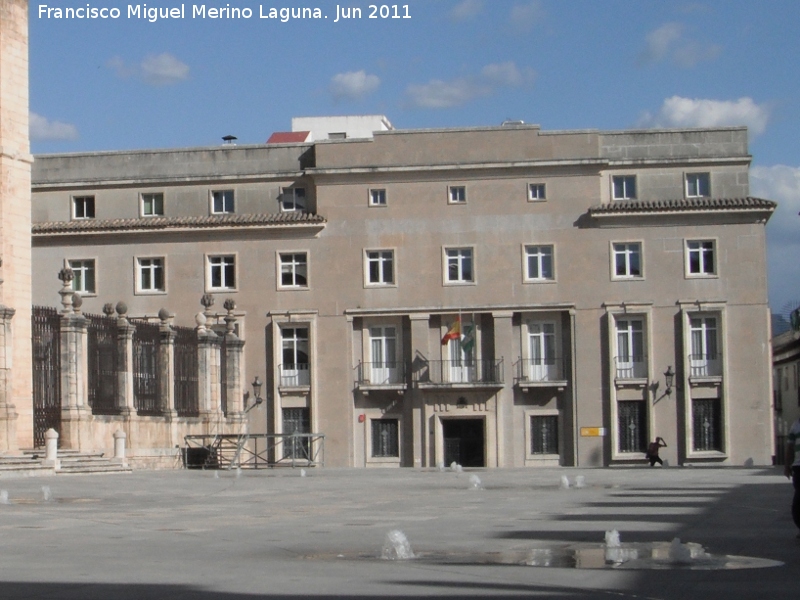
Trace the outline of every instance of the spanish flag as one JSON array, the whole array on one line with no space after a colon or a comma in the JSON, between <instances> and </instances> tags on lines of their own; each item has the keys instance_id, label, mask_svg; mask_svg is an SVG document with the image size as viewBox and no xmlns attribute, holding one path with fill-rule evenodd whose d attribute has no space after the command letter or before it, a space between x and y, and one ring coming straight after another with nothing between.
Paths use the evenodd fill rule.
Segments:
<instances>
[{"instance_id":1,"label":"spanish flag","mask_svg":"<svg viewBox=\"0 0 800 600\"><path fill-rule=\"evenodd\" d=\"M453 323L447 332L443 337L441 341L442 345L446 345L451 340L457 340L461 338L461 321L459 316Z\"/></svg>"}]
</instances>

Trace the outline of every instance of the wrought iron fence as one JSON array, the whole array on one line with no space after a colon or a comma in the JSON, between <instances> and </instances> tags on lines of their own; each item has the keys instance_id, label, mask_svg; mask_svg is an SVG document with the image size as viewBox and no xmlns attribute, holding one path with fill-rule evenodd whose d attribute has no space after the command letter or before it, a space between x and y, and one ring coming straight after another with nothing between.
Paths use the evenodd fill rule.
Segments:
<instances>
[{"instance_id":1,"label":"wrought iron fence","mask_svg":"<svg viewBox=\"0 0 800 600\"><path fill-rule=\"evenodd\" d=\"M159 400L159 378L158 351L160 340L160 332L158 324L137 320L130 320L136 327L132 338L133 352L133 371L134 405L139 415L160 415L162 411Z\"/></svg>"},{"instance_id":2,"label":"wrought iron fence","mask_svg":"<svg viewBox=\"0 0 800 600\"><path fill-rule=\"evenodd\" d=\"M93 414L119 414L118 397L118 326L115 318L98 315L86 314L87 321L88 387L88 400Z\"/></svg>"},{"instance_id":3,"label":"wrought iron fence","mask_svg":"<svg viewBox=\"0 0 800 600\"><path fill-rule=\"evenodd\" d=\"M465 384L503 385L503 359L497 360L441 360L427 361L418 369L414 373L414 382L420 384L446 385Z\"/></svg>"},{"instance_id":4,"label":"wrought iron fence","mask_svg":"<svg viewBox=\"0 0 800 600\"><path fill-rule=\"evenodd\" d=\"M52 428L60 433L61 419L60 356L60 316L55 308L34 306L32 313L32 338L34 425L34 446L39 447L45 446L45 434L48 429Z\"/></svg>"},{"instance_id":5,"label":"wrought iron fence","mask_svg":"<svg viewBox=\"0 0 800 600\"><path fill-rule=\"evenodd\" d=\"M178 416L187 417L194 417L199 415L198 387L198 346L197 333L193 328L183 327L175 327L176 336L174 346L174 386L175 406Z\"/></svg>"}]
</instances>

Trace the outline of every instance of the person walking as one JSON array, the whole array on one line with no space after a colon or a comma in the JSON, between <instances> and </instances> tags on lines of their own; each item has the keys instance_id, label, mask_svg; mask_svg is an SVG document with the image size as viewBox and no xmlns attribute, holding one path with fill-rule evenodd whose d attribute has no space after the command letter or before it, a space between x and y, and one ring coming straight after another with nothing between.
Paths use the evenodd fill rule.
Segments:
<instances>
[{"instance_id":1,"label":"person walking","mask_svg":"<svg viewBox=\"0 0 800 600\"><path fill-rule=\"evenodd\" d=\"M666 442L660 437L656 437L655 441L649 444L646 455L646 459L650 461L650 466L653 467L656 462L662 466L663 466L663 462L659 455L659 451L661 447L667 447Z\"/></svg>"},{"instance_id":2,"label":"person walking","mask_svg":"<svg viewBox=\"0 0 800 600\"><path fill-rule=\"evenodd\" d=\"M793 481L794 493L792 505L792 518L799 531L797 536L800 540L800 419L799 417L788 431L784 465L784 474Z\"/></svg>"}]
</instances>

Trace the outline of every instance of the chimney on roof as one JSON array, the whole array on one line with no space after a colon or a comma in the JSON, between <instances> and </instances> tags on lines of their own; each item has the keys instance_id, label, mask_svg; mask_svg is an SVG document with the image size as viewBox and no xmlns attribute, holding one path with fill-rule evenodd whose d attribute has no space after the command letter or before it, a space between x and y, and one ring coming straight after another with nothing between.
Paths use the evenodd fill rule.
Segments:
<instances>
[{"instance_id":1,"label":"chimney on roof","mask_svg":"<svg viewBox=\"0 0 800 600\"><path fill-rule=\"evenodd\" d=\"M223 145L236 145L235 142L238 138L235 136L231 135L227 135L223 137L222 136L223 141Z\"/></svg>"}]
</instances>

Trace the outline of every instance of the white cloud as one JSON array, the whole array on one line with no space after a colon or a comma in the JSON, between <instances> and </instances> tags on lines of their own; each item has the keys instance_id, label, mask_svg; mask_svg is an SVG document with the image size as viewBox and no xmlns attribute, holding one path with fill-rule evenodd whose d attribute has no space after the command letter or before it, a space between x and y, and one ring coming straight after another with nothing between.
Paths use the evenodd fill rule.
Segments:
<instances>
[{"instance_id":1,"label":"white cloud","mask_svg":"<svg viewBox=\"0 0 800 600\"><path fill-rule=\"evenodd\" d=\"M453 20L460 21L471 19L479 14L483 9L484 4L482 0L464 0L460 2L450 11L450 15Z\"/></svg>"},{"instance_id":2,"label":"white cloud","mask_svg":"<svg viewBox=\"0 0 800 600\"><path fill-rule=\"evenodd\" d=\"M489 64L482 68L479 74L462 77L447 81L439 80L432 80L426 84L418 84L409 86L406 92L412 105L419 108L448 108L462 105L478 97L488 96L505 87L518 87L532 83L535 77L535 72L529 68L520 69L512 62Z\"/></svg>"},{"instance_id":3,"label":"white cloud","mask_svg":"<svg viewBox=\"0 0 800 600\"><path fill-rule=\"evenodd\" d=\"M651 64L665 60L669 60L680 67L692 67L701 62L715 59L721 52L721 46L687 38L684 34L684 27L681 23L670 22L664 24L646 35L646 46L640 56L640 61L644 64Z\"/></svg>"},{"instance_id":4,"label":"white cloud","mask_svg":"<svg viewBox=\"0 0 800 600\"><path fill-rule=\"evenodd\" d=\"M363 70L358 71L341 73L334 76L331 80L330 91L335 99L348 99L355 100L360 99L376 90L380 84L379 76L368 74Z\"/></svg>"},{"instance_id":5,"label":"white cloud","mask_svg":"<svg viewBox=\"0 0 800 600\"><path fill-rule=\"evenodd\" d=\"M135 77L150 85L159 86L173 84L187 79L191 68L170 53L163 53L158 55L148 55L138 64L128 64L121 58L117 56L113 57L106 62L106 66L114 71L121 78Z\"/></svg>"},{"instance_id":6,"label":"white cloud","mask_svg":"<svg viewBox=\"0 0 800 600\"><path fill-rule=\"evenodd\" d=\"M800 263L797 259L800 254L800 199L800 167L781 165L772 166L753 166L750 172L751 195L776 201L779 205L767 224L768 271L770 300L773 311L779 311L787 303L798 299L800 292L796 282L800 280Z\"/></svg>"},{"instance_id":7,"label":"white cloud","mask_svg":"<svg viewBox=\"0 0 800 600\"><path fill-rule=\"evenodd\" d=\"M651 127L698 127L737 126L746 125L754 136L763 133L768 123L770 110L766 104L756 104L751 97L743 97L734 101L724 101L705 99L693 99L676 96L664 100L662 106L657 114L644 113L640 120L640 125Z\"/></svg>"},{"instance_id":8,"label":"white cloud","mask_svg":"<svg viewBox=\"0 0 800 600\"><path fill-rule=\"evenodd\" d=\"M32 140L73 140L78 138L78 131L75 125L70 124L58 121L51 121L44 117L35 113L31 112L29 116L30 136Z\"/></svg>"}]
</instances>

